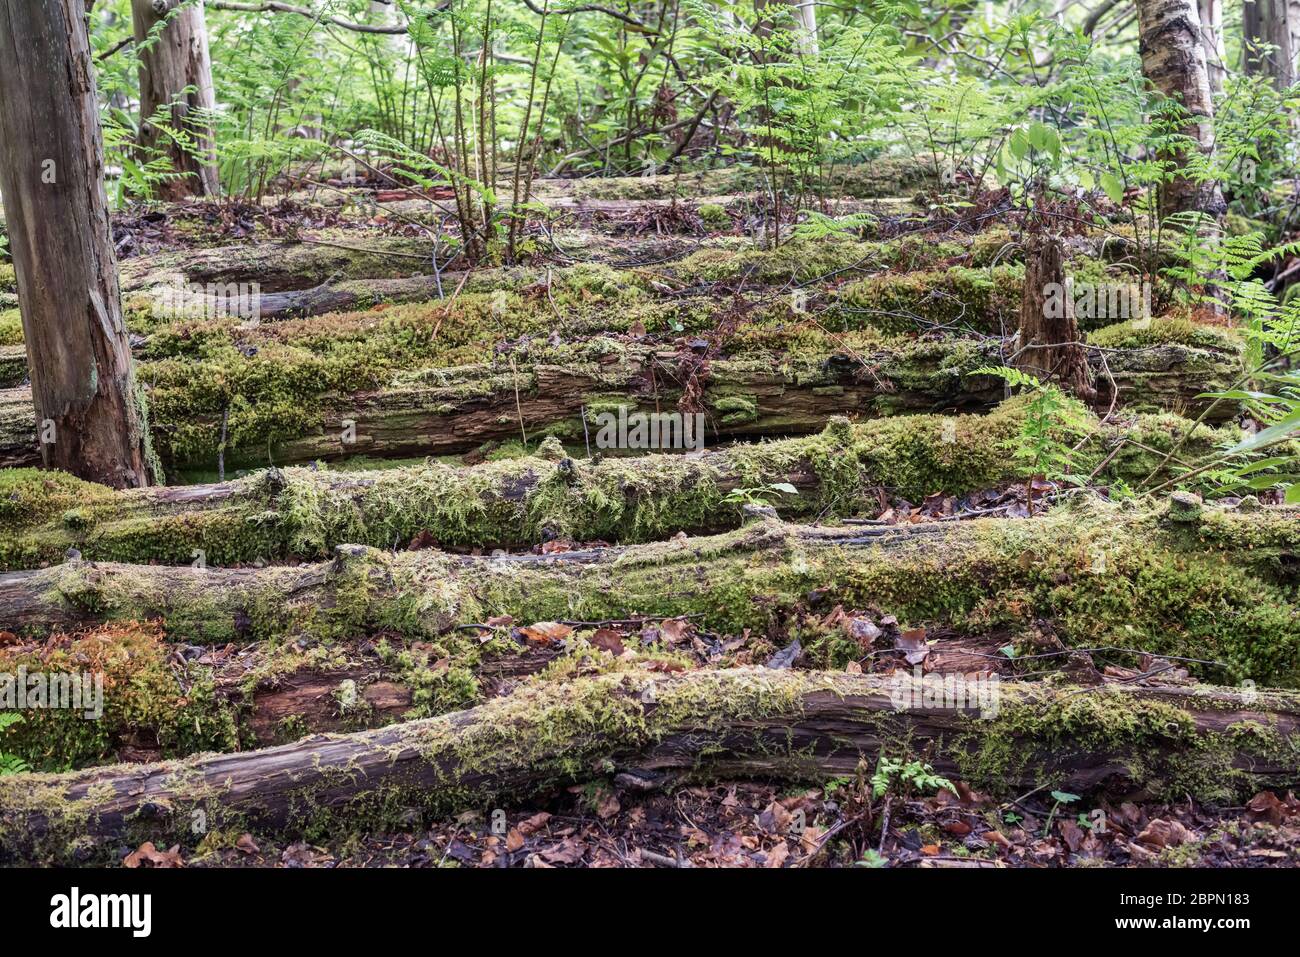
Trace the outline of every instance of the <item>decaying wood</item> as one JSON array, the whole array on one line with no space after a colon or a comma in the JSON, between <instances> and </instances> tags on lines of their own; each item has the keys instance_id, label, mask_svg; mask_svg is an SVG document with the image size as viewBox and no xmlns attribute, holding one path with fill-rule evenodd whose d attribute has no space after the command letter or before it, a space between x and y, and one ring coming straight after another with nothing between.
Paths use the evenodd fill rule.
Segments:
<instances>
[{"instance_id":1,"label":"decaying wood","mask_svg":"<svg viewBox=\"0 0 1300 957\"><path fill-rule=\"evenodd\" d=\"M1028 243L1015 367L1034 375L1042 382L1056 382L1085 402L1092 401L1097 393L1092 384L1092 373L1075 318L1072 297L1064 294L1066 287L1066 273L1063 246L1058 236L1035 235ZM1049 294L1053 286L1057 295Z\"/></svg>"},{"instance_id":2,"label":"decaying wood","mask_svg":"<svg viewBox=\"0 0 1300 957\"><path fill-rule=\"evenodd\" d=\"M758 776L805 780L852 774L884 752L926 742L925 755L937 772L1004 795L1047 783L1078 793L1144 788L1150 793L1249 794L1261 787L1290 787L1300 781L1300 767L1289 757L1300 734L1300 699L1276 692L1248 697L1234 690L1113 686L1106 688L999 686L996 697L944 701L913 677L859 676L734 668L669 676L627 672L523 689L469 711L342 736L315 737L267 750L141 766L115 766L62 775L25 775L0 778L0 853L9 861L59 859L94 853L96 842L196 840L190 823L201 810L210 830L231 826L287 834L320 833L342 827L369 830L430 813L486 812L495 802L614 772L634 775L649 786L682 776Z\"/></svg>"},{"instance_id":3,"label":"decaying wood","mask_svg":"<svg viewBox=\"0 0 1300 957\"><path fill-rule=\"evenodd\" d=\"M698 374L708 442L818 432L834 414L868 417L914 412L955 412L988 409L1003 395L1000 380L974 371L1000 362L998 341L933 340L866 354L828 353L792 358L716 359L699 369L689 355L652 346L631 346L596 359L550 364L543 361L513 365L506 361L401 374L393 386L376 392L322 396L316 427L267 447L227 449L226 467L250 467L337 459L359 454L383 457L460 454L489 443L532 437L558 427L573 442L582 442L582 412L623 404L632 412L675 411L688 377ZM1200 394L1227 387L1241 372L1240 350L1171 343L1106 356L1096 351L1090 356L1105 403L1117 386L1119 404L1140 399L1143 409L1162 408L1193 415L1210 405ZM26 409L27 389L0 390L0 467L38 464L34 416ZM178 459L169 449L165 428L154 437L167 467L212 467L216 459ZM186 421L210 428L214 451L220 443L221 416L195 412ZM1210 410L1209 419L1218 422L1236 413L1233 403L1220 402Z\"/></svg>"}]
</instances>

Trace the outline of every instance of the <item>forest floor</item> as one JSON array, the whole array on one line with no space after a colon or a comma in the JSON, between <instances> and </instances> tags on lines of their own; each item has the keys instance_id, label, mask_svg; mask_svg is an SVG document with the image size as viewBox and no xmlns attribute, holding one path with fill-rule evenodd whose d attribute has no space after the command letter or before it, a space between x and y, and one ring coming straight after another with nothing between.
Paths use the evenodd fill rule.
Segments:
<instances>
[{"instance_id":1,"label":"forest floor","mask_svg":"<svg viewBox=\"0 0 1300 957\"><path fill-rule=\"evenodd\" d=\"M542 182L538 191L554 217L531 236L528 265L467 270L436 259L427 199L377 185L295 190L266 204L153 206L119 215L114 226L130 328L167 488L120 494L33 470L31 409L13 290L0 280L0 622L0 665L98 666L109 674L106 719L91 733L39 716L0 733L0 753L16 753L38 772L0 778L0 805L56 836L29 858L103 858L129 866L572 866L741 867L1288 866L1300 851L1300 771L1286 754L1300 699L1278 690L1259 705L1240 688L1295 688L1300 676L1293 598L1297 515L1275 497L1132 501L1130 489L1160 489L1190 454L1238 437L1238 409L1201 398L1241 374L1245 345L1224 322L1159 302L1155 320L1106 317L1084 323L1100 397L1071 438L1083 486L1025 478L1011 457L1027 411L985 367L1002 363L1017 322L1024 272L1004 194L951 205L905 167L853 186L823 208L859 218L853 233L797 235L773 251L751 239L767 210L726 176ZM288 819L256 803L201 831L105 823L103 780L159 760L145 791L171 788L163 806L219 813L222 796L175 791L207 754L254 755L408 721L454 730L499 704L583 681L708 681L729 670L886 681L896 674L992 679L1061 696L1061 724L1029 733L1032 788L970 764L966 724L871 734L869 751L838 724L819 725L767 774L739 775L718 755L776 753L778 738L749 743L751 715L737 704L708 744L675 726L566 762L540 786L465 793L460 810L390 801L363 773L315 811L311 795L291 797ZM622 411L703 413L706 449L667 454L595 449L595 414ZM1120 226L1067 238L1073 273L1121 282L1134 249ZM1217 693L1227 728L1152 711L1081 713L1110 689L1122 700ZM694 755L689 772L663 780L628 771L649 740ZM210 298L256 283L261 318L204 315ZM28 786L77 792L67 834ZM167 294L199 296L197 312L169 314ZM874 782L887 750L909 766ZM608 715L595 704L581 727L598 736ZM529 720L519 735L551 739L548 725ZM1257 708L1261 741L1241 743Z\"/></svg>"}]
</instances>

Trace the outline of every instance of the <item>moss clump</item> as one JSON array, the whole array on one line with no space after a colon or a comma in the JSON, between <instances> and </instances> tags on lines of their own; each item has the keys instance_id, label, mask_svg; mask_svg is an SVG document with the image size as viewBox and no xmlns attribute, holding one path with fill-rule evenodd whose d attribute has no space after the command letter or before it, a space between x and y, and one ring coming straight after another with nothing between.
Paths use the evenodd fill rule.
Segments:
<instances>
[{"instance_id":1,"label":"moss clump","mask_svg":"<svg viewBox=\"0 0 1300 957\"><path fill-rule=\"evenodd\" d=\"M158 625L129 622L75 635L55 635L40 646L0 648L0 672L16 676L22 668L27 676L77 676L82 682L83 707L31 706L22 712L23 720L0 733L0 751L20 756L36 771L61 771L111 760L124 745L155 747L165 756L236 747L238 739L233 711L220 705L209 674L197 673L184 681L170 661L172 652ZM102 715L91 714L97 681L102 683Z\"/></svg>"},{"instance_id":2,"label":"moss clump","mask_svg":"<svg viewBox=\"0 0 1300 957\"><path fill-rule=\"evenodd\" d=\"M16 309L0 310L0 346L10 346L21 345L24 341L20 310Z\"/></svg>"},{"instance_id":3,"label":"moss clump","mask_svg":"<svg viewBox=\"0 0 1300 957\"><path fill-rule=\"evenodd\" d=\"M730 217L725 208L717 204L707 203L699 206L697 214L707 229L714 231L729 229L732 225Z\"/></svg>"},{"instance_id":4,"label":"moss clump","mask_svg":"<svg viewBox=\"0 0 1300 957\"><path fill-rule=\"evenodd\" d=\"M1190 795L1207 802L1232 803L1253 794L1272 782L1250 770L1256 762L1266 767L1282 760L1296 742L1274 728L1266 716L1243 720L1221 734L1201 734L1191 713L1172 701L1111 688L1042 693L1027 689L1006 703L991 720L981 721L965 737L966 753L959 752L958 765L964 779L976 784L983 781L999 790L1003 781L1034 781L1042 786L1068 786L1068 772L1055 770L1063 754L1113 754L1114 775L1121 783L1141 782L1143 792L1154 799L1171 799Z\"/></svg>"},{"instance_id":5,"label":"moss clump","mask_svg":"<svg viewBox=\"0 0 1300 957\"><path fill-rule=\"evenodd\" d=\"M1187 318L1177 316L1130 320L1091 331L1087 337L1088 344L1111 349L1132 349L1171 344L1178 344L1235 353L1242 351L1243 341L1239 332L1227 327L1213 326L1195 322Z\"/></svg>"}]
</instances>

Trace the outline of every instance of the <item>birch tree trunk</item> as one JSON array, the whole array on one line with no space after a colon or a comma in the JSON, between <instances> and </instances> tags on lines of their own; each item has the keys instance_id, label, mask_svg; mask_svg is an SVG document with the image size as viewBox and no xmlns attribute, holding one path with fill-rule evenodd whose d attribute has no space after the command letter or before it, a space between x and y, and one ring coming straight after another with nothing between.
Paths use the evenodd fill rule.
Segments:
<instances>
[{"instance_id":1,"label":"birch tree trunk","mask_svg":"<svg viewBox=\"0 0 1300 957\"><path fill-rule=\"evenodd\" d=\"M1157 91L1181 104L1189 115L1183 131L1195 141L1200 152L1207 155L1214 150L1213 105L1197 0L1137 0L1139 47L1143 73ZM1221 217L1226 209L1218 182L1200 183L1183 174L1188 158L1181 150L1163 157L1176 165L1175 176L1161 187L1159 199L1161 215L1166 216L1177 212L1198 211Z\"/></svg>"},{"instance_id":2,"label":"birch tree trunk","mask_svg":"<svg viewBox=\"0 0 1300 957\"><path fill-rule=\"evenodd\" d=\"M139 146L150 156L156 151L169 157L172 167L180 176L164 183L158 188L164 199L174 201L193 196L215 196L220 192L210 115L216 109L203 2L183 3L179 0L132 0L134 31L139 60L140 120ZM193 149L185 149L148 121L160 107L170 112L170 126L193 138Z\"/></svg>"},{"instance_id":3,"label":"birch tree trunk","mask_svg":"<svg viewBox=\"0 0 1300 957\"><path fill-rule=\"evenodd\" d=\"M103 149L83 0L27 0L0 5L0 189L4 196L43 464L118 488L147 485L147 438L133 376L131 354L123 318L103 180Z\"/></svg>"}]
</instances>

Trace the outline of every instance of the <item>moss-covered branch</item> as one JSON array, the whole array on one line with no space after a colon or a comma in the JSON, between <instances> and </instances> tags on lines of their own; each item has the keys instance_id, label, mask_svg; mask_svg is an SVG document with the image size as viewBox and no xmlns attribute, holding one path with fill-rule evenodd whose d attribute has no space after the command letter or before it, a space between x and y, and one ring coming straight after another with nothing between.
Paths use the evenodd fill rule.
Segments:
<instances>
[{"instance_id":1,"label":"moss-covered branch","mask_svg":"<svg viewBox=\"0 0 1300 957\"><path fill-rule=\"evenodd\" d=\"M111 767L67 775L23 775L0 778L0 851L8 861L68 860L139 840L194 843L207 831L233 829L313 837L342 828L377 829L429 813L455 813L624 770L652 783L685 772L697 777L751 775L807 781L850 774L882 753L913 754L925 741L925 758L939 771L1001 796L1049 785L1080 792L1139 787L1151 793L1225 800L1300 782L1293 751L1300 738L1300 700L1289 694L1244 695L1220 690L999 686L995 700L938 704L911 680L802 672L737 669L672 676L627 672L556 685L538 684L471 710L349 735L320 737L248 754L198 757L168 764Z\"/></svg>"},{"instance_id":2,"label":"moss-covered branch","mask_svg":"<svg viewBox=\"0 0 1300 957\"><path fill-rule=\"evenodd\" d=\"M1035 520L986 519L903 526L816 528L767 521L717 536L585 551L477 558L425 551L392 554L357 546L339 546L332 563L228 570L69 562L49 569L0 575L0 620L23 631L77 627L107 619L163 619L170 635L188 640L223 641L304 634L349 637L370 631L436 637L459 625L506 613L521 621L697 615L716 630L766 629L813 600L862 607L874 605L904 622L949 627L968 633L1002 629L1028 635L1037 619L1048 620L1066 643L1080 646L1107 645L1223 662L1209 673L1281 685L1300 684L1300 626L1293 569L1300 541L1300 511L1293 509L1238 510L1206 509L1185 522L1152 510L1098 504L1057 510Z\"/></svg>"}]
</instances>

